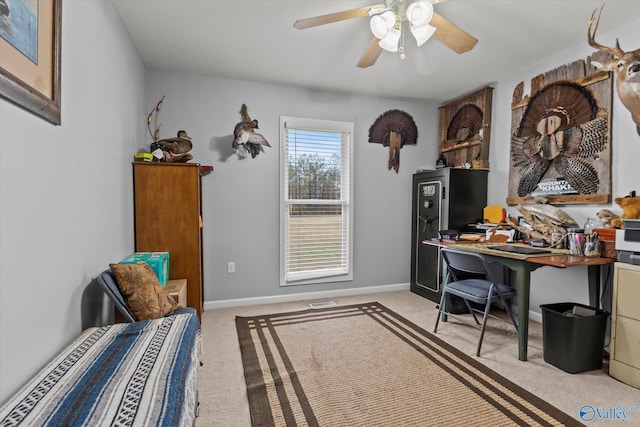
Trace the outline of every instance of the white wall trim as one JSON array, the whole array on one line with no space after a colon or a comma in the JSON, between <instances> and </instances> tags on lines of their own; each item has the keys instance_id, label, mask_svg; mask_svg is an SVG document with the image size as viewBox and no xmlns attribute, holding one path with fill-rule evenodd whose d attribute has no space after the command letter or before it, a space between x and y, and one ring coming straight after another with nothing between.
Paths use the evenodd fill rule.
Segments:
<instances>
[{"instance_id":1,"label":"white wall trim","mask_svg":"<svg viewBox=\"0 0 640 427\"><path fill-rule=\"evenodd\" d=\"M255 297L213 301L205 301L203 305L204 311L221 308L278 303L305 300L314 300L326 298L355 295L406 290L410 289L410 283L395 284L344 289L310 292L281 295L275 296Z\"/></svg>"},{"instance_id":2,"label":"white wall trim","mask_svg":"<svg viewBox=\"0 0 640 427\"><path fill-rule=\"evenodd\" d=\"M364 287L312 292L290 294L275 296L255 297L214 301L205 301L203 305L204 310L210 310L224 308L267 304L289 302L305 300L316 300L336 297L368 294L382 292L388 292L406 290L410 290L410 283L408 283ZM534 311L529 311L529 320L542 324L542 314Z\"/></svg>"},{"instance_id":3,"label":"white wall trim","mask_svg":"<svg viewBox=\"0 0 640 427\"><path fill-rule=\"evenodd\" d=\"M529 314L529 319L538 323L542 323L542 313L537 312L533 311L530 311Z\"/></svg>"}]
</instances>

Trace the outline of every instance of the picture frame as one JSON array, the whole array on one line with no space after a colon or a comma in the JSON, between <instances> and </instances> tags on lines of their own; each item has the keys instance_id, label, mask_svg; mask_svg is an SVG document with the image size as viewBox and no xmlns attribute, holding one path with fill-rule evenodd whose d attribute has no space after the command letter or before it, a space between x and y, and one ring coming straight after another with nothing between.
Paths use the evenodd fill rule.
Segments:
<instances>
[{"instance_id":1,"label":"picture frame","mask_svg":"<svg viewBox=\"0 0 640 427\"><path fill-rule=\"evenodd\" d=\"M3 1L3 6L7 7L6 11L0 10L0 48L0 96L37 116L57 125L61 124L61 14L62 0L29 0L22 2L11 2ZM18 10L8 11L9 5Z\"/></svg>"}]
</instances>

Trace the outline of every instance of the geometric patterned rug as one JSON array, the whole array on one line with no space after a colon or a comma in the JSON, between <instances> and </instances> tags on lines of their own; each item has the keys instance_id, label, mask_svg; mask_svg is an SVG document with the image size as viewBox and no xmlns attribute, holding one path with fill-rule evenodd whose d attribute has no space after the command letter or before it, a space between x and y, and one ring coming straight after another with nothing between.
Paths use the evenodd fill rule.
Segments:
<instances>
[{"instance_id":1,"label":"geometric patterned rug","mask_svg":"<svg viewBox=\"0 0 640 427\"><path fill-rule=\"evenodd\" d=\"M582 425L578 421L501 376L440 339L377 302L250 317L235 317L253 426L487 426Z\"/></svg>"}]
</instances>

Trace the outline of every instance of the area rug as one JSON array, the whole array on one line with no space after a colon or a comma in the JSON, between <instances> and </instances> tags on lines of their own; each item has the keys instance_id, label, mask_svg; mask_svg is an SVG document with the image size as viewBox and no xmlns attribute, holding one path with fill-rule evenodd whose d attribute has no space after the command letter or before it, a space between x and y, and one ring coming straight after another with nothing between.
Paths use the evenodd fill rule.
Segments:
<instances>
[{"instance_id":1,"label":"area rug","mask_svg":"<svg viewBox=\"0 0 640 427\"><path fill-rule=\"evenodd\" d=\"M487 368L475 360L380 304L375 302L252 317L235 317L242 357L253 426L441 426L582 425L573 418Z\"/></svg>"}]
</instances>

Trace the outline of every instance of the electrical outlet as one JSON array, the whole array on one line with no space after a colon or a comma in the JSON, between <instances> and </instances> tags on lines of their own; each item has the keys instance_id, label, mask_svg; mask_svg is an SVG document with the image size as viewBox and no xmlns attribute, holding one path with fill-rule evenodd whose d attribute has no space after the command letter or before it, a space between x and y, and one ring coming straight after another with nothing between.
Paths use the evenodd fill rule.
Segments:
<instances>
[{"instance_id":1,"label":"electrical outlet","mask_svg":"<svg viewBox=\"0 0 640 427\"><path fill-rule=\"evenodd\" d=\"M227 271L230 275L231 274L236 272L235 267L236 269L235 262L228 262L227 265Z\"/></svg>"}]
</instances>

